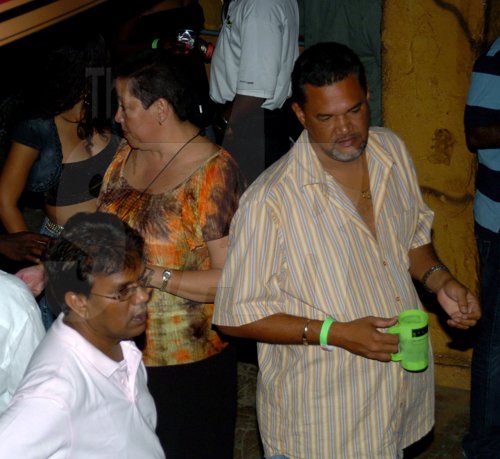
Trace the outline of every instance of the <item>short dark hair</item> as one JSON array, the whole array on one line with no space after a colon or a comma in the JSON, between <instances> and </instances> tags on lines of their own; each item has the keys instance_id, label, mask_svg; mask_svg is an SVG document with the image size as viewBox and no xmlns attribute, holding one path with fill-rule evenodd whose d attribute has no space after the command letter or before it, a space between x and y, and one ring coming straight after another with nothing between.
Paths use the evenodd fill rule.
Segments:
<instances>
[{"instance_id":1,"label":"short dark hair","mask_svg":"<svg viewBox=\"0 0 500 459\"><path fill-rule=\"evenodd\" d=\"M326 86L345 79L348 75L354 75L366 93L367 89L367 82L364 68L358 56L348 46L334 42L324 42L313 45L304 51L299 57L295 63L292 75L292 100L303 107L306 101L306 97L304 85L307 84L318 87Z\"/></svg>"},{"instance_id":2,"label":"short dark hair","mask_svg":"<svg viewBox=\"0 0 500 459\"><path fill-rule=\"evenodd\" d=\"M199 107L200 103L196 95L196 91L192 84L193 78L181 56L175 55L172 51L161 49L142 51L129 57L118 66L116 72L116 77L128 79L132 95L138 98L147 110L156 100L163 98L171 104L178 118L182 121L189 121L200 127L201 116Z\"/></svg>"},{"instance_id":3,"label":"short dark hair","mask_svg":"<svg viewBox=\"0 0 500 459\"><path fill-rule=\"evenodd\" d=\"M74 215L67 222L60 236L54 239L49 243L44 264L48 280L47 291L49 303L54 312L67 311L67 306L64 297L68 291L89 295L94 283L94 274L109 275L137 267L143 256L144 241L141 235L126 223L121 221L116 215L101 212L89 213L82 212Z\"/></svg>"}]
</instances>

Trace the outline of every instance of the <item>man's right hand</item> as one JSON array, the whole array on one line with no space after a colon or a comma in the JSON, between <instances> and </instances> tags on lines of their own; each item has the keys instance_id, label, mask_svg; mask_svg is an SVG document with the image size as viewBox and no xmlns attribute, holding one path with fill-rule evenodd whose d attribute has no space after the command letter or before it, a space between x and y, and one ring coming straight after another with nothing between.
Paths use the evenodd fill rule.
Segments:
<instances>
[{"instance_id":1,"label":"man's right hand","mask_svg":"<svg viewBox=\"0 0 500 459\"><path fill-rule=\"evenodd\" d=\"M399 335L391 334L379 330L394 326L397 321L397 317L386 319L388 318L369 316L349 322L334 322L330 328L328 343L340 347L354 354L370 359L386 362L391 361L391 353L398 352Z\"/></svg>"},{"instance_id":2,"label":"man's right hand","mask_svg":"<svg viewBox=\"0 0 500 459\"><path fill-rule=\"evenodd\" d=\"M47 244L50 239L48 236L31 232L24 231L22 232L0 235L0 253L13 260L18 261L29 261L35 263L39 263L45 252Z\"/></svg>"}]
</instances>

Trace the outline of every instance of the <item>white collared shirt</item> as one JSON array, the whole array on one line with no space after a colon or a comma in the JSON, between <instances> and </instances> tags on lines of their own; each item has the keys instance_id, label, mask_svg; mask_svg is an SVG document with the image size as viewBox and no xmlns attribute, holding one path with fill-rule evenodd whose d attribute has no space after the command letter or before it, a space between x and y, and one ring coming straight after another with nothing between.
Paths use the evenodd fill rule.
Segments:
<instances>
[{"instance_id":1,"label":"white collared shirt","mask_svg":"<svg viewBox=\"0 0 500 459\"><path fill-rule=\"evenodd\" d=\"M4 411L16 390L23 376L33 353L45 334L45 330L41 318L40 310L31 292L21 279L0 270L0 290L1 294L0 301L0 414Z\"/></svg>"},{"instance_id":2,"label":"white collared shirt","mask_svg":"<svg viewBox=\"0 0 500 459\"><path fill-rule=\"evenodd\" d=\"M156 411L153 400L147 388L147 377L141 353L132 341L121 342L124 359L121 363L113 361L87 341L77 332L63 323L63 315L59 315L36 351L20 386L7 410L0 418L0 457L29 459L33 458L48 459L70 458L75 459L101 458L160 459L165 457L155 432L156 420Z\"/></svg>"}]
</instances>

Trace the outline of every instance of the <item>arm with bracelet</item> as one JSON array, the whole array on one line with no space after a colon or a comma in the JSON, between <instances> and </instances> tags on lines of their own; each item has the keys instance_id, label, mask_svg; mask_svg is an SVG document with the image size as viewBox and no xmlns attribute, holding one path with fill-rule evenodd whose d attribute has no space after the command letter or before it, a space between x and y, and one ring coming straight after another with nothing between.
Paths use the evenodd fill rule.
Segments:
<instances>
[{"instance_id":1,"label":"arm with bracelet","mask_svg":"<svg viewBox=\"0 0 500 459\"><path fill-rule=\"evenodd\" d=\"M305 352L314 352L322 345L324 350L329 349L334 356L342 349L365 358L387 362L391 361L391 354L398 351L398 336L385 333L385 329L395 325L397 321L396 317L389 318L369 316L349 321L339 320L334 315L334 306L304 304L303 313L292 312L287 298L281 292L278 285L283 261L279 235L279 224L273 216L273 211L256 200L247 206L240 207L238 211L247 218L233 218L233 247L238 246L245 248L240 259L235 252L225 263L224 270L229 277L221 276L215 301L214 322L220 331L226 335L250 339L263 343L301 346ZM253 312L244 316L241 320L225 322L223 304L231 305L230 314L237 309L239 304L244 304L244 310ZM262 248L265 239L265 250L259 249L255 259L245 255L250 247ZM246 276L249 271L255 273L251 280Z\"/></svg>"},{"instance_id":2,"label":"arm with bracelet","mask_svg":"<svg viewBox=\"0 0 500 459\"><path fill-rule=\"evenodd\" d=\"M449 317L448 321L448 325L462 329L466 329L474 325L480 317L480 308L478 299L450 273L449 269L438 259L431 244L427 244L416 248L409 251L410 266L410 273L414 279L421 282L422 286L430 293L435 293L440 304Z\"/></svg>"},{"instance_id":3,"label":"arm with bracelet","mask_svg":"<svg viewBox=\"0 0 500 459\"><path fill-rule=\"evenodd\" d=\"M227 251L228 236L212 241L207 241L207 246L211 264L211 268L207 270L177 270L166 267L148 265L146 269L145 280L146 285L177 296L199 302L213 302L215 295L218 281Z\"/></svg>"},{"instance_id":4,"label":"arm with bracelet","mask_svg":"<svg viewBox=\"0 0 500 459\"><path fill-rule=\"evenodd\" d=\"M339 322L329 315L320 320L284 314L273 315L238 327L226 326L217 326L221 331L228 335L257 340L261 342L276 344L294 344L308 346L315 345L329 351L336 347L342 348L352 353L371 359L387 362L391 360L391 353L397 352L398 346L397 336L386 333L382 330L390 327L397 322L397 318L386 318L370 316L347 322ZM447 267L438 261L430 244L410 251L411 267L410 272L413 277L423 282L426 289L437 293L440 304L450 317L447 324L459 328L466 329L475 324L480 315L479 303L473 295L451 275Z\"/></svg>"},{"instance_id":5,"label":"arm with bracelet","mask_svg":"<svg viewBox=\"0 0 500 459\"><path fill-rule=\"evenodd\" d=\"M324 319L313 319L285 314L276 314L238 327L228 326L217 326L221 332L228 335L274 344L313 346L319 346L326 351L331 351L336 348L342 348L352 353L371 359L388 362L391 360L391 353L398 351L398 337L379 330L396 324L397 318L366 317L348 322L339 322L327 315Z\"/></svg>"}]
</instances>

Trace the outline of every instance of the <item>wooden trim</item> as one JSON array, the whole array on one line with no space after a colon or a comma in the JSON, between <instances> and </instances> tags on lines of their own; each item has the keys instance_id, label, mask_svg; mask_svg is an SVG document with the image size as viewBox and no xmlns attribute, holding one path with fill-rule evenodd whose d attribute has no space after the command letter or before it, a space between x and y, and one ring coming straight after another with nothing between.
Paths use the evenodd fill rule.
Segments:
<instances>
[{"instance_id":1,"label":"wooden trim","mask_svg":"<svg viewBox=\"0 0 500 459\"><path fill-rule=\"evenodd\" d=\"M0 13L2 13L9 10L26 4L32 1L33 0L8 0L0 4Z\"/></svg>"},{"instance_id":2,"label":"wooden trim","mask_svg":"<svg viewBox=\"0 0 500 459\"><path fill-rule=\"evenodd\" d=\"M33 33L66 19L104 2L106 0L55 0L51 3L2 22L0 25L0 46L6 44ZM31 0L10 0L0 5L0 13L5 12L13 8L28 4Z\"/></svg>"}]
</instances>

